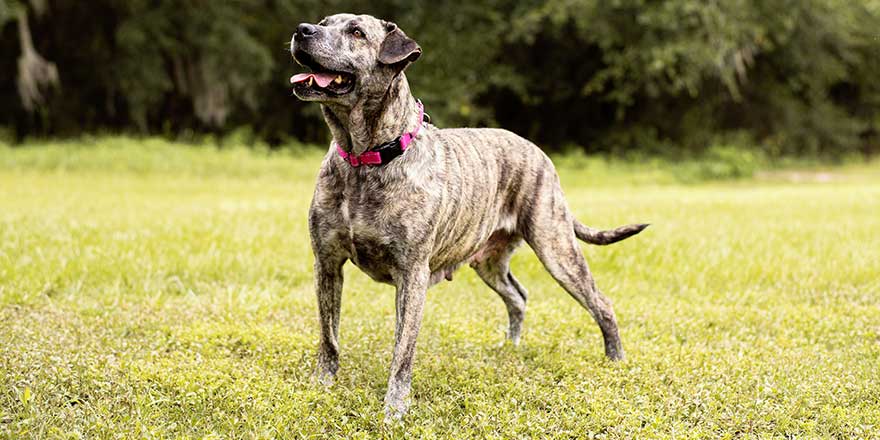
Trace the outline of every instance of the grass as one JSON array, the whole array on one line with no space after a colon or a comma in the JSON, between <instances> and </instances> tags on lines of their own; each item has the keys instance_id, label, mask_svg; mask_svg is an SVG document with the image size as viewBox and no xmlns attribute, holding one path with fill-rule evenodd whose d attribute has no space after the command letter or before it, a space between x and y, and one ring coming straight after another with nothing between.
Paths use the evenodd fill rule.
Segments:
<instances>
[{"instance_id":1,"label":"grass","mask_svg":"<svg viewBox=\"0 0 880 440\"><path fill-rule=\"evenodd\" d=\"M384 426L381 406L393 337L393 290L347 267L341 325L342 365L337 384L328 390L309 381L318 329L305 216L321 154L307 150L284 154L175 146L159 140L99 139L0 151L0 438L372 438L381 436L507 438L879 438L880 430L880 164L824 170L822 179L790 179L786 173L769 173L758 179L680 185L674 167L629 165L586 158L558 158L569 205L583 222L603 228L640 220L654 223L644 234L611 247L583 247L600 286L614 300L628 359L617 364L604 360L597 325L550 278L527 248L514 257L513 271L531 293L522 346L500 346L507 323L502 302L467 269L430 291L415 364L414 405L404 425Z\"/></svg>"}]
</instances>

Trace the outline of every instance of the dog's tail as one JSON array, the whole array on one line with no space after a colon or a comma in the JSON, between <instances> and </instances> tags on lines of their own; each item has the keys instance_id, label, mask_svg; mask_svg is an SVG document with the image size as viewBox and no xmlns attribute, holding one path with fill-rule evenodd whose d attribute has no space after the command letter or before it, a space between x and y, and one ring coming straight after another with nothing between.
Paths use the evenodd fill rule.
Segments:
<instances>
[{"instance_id":1,"label":"dog's tail","mask_svg":"<svg viewBox=\"0 0 880 440\"><path fill-rule=\"evenodd\" d=\"M575 220L574 223L575 234L581 240L588 243L596 245L608 245L623 240L639 233L649 226L649 224L636 224L628 225L609 230L600 230L588 227Z\"/></svg>"}]
</instances>

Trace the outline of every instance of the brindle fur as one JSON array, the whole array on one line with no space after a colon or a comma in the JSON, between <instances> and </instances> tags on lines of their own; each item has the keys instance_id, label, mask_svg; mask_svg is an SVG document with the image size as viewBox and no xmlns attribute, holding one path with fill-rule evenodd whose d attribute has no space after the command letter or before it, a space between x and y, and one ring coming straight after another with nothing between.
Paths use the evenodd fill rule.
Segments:
<instances>
[{"instance_id":1,"label":"brindle fur","mask_svg":"<svg viewBox=\"0 0 880 440\"><path fill-rule=\"evenodd\" d=\"M530 245L553 278L592 315L602 332L606 357L620 361L624 356L612 303L598 290L576 239L596 244L609 244L636 234L648 225L631 225L603 232L581 225L570 212L551 161L536 145L504 129L440 129L426 123L406 153L386 165L353 167L340 158L332 145L321 165L309 217L321 330L316 377L330 384L338 369L338 332L344 262L351 261L374 280L396 286L396 323L395 341L385 402L387 419L399 418L406 411L416 342L428 287L451 276L460 265L468 263L486 284L502 297L509 316L508 338L515 344L519 342L527 297L527 292L508 268L511 255L523 241ZM334 139L345 150L356 154L416 129L418 109L403 71L422 51L393 24L369 16L341 14L324 18L310 38L295 37L290 48L300 63L306 56L327 69L352 73L358 80L352 92L339 96L297 87L293 88L300 99L320 102ZM352 35L354 27L362 31L363 38Z\"/></svg>"}]
</instances>

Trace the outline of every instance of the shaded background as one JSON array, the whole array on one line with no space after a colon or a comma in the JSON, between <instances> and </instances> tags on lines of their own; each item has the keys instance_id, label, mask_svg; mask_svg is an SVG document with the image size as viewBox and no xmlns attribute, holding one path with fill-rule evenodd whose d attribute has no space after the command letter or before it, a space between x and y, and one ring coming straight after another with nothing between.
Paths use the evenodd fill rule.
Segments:
<instances>
[{"instance_id":1,"label":"shaded background","mask_svg":"<svg viewBox=\"0 0 880 440\"><path fill-rule=\"evenodd\" d=\"M18 140L36 136L65 137L97 132L157 134L174 138L235 133L279 147L292 141L325 143L330 138L317 107L291 98L287 79L297 71L286 49L295 24L343 11L367 13L395 21L424 48L423 57L409 69L410 83L439 126L502 126L534 140L547 150L569 149L618 154L642 153L681 156L699 154L720 145L754 149L771 156L799 155L834 159L880 151L880 81L880 0L619 0L529 1L479 0L464 3L441 1L155 0L0 0L0 129L5 137Z\"/></svg>"}]
</instances>

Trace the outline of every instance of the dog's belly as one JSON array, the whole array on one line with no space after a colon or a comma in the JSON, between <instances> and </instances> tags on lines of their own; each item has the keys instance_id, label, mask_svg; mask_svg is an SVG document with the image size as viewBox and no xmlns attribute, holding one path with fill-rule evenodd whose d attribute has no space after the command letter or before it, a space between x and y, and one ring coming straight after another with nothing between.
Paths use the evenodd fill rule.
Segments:
<instances>
[{"instance_id":1,"label":"dog's belly","mask_svg":"<svg viewBox=\"0 0 880 440\"><path fill-rule=\"evenodd\" d=\"M500 236L509 237L514 233L515 216L508 214L495 216L485 216L482 222L472 223L470 228L460 235L448 234L445 238L438 237L436 242L440 244L435 250L431 260L432 284L446 279L451 281L453 273L463 264L467 264L480 259L482 254L486 253L487 249L492 250L496 242L495 238ZM443 231L439 231L437 235L445 235Z\"/></svg>"},{"instance_id":2,"label":"dog's belly","mask_svg":"<svg viewBox=\"0 0 880 440\"><path fill-rule=\"evenodd\" d=\"M477 259L482 252L489 246L489 239L485 242L482 242L464 252L454 255L448 255L436 256L432 261L431 268L432 272L430 281L430 285L433 285L444 280L452 281L453 275L458 268L464 264L468 263Z\"/></svg>"},{"instance_id":3,"label":"dog's belly","mask_svg":"<svg viewBox=\"0 0 880 440\"><path fill-rule=\"evenodd\" d=\"M390 261L394 261L393 248L376 240L356 237L351 242L352 263L375 281L388 284L394 284ZM445 258L441 260L432 260L431 269L432 270L430 285L436 284L444 279L451 280L453 274L457 268L467 260L463 259L453 259Z\"/></svg>"},{"instance_id":4,"label":"dog's belly","mask_svg":"<svg viewBox=\"0 0 880 440\"><path fill-rule=\"evenodd\" d=\"M382 240L383 234L378 231L366 232L363 228L346 236L346 246L350 251L352 263L375 281L390 284L394 283L395 262L401 261L403 246L415 246L415 244L408 244L386 238ZM436 249L428 262L432 273L430 284L436 284L444 279L451 280L453 274L460 266L469 262L486 247L490 237L486 236L468 240L461 236L454 240L457 246L445 249Z\"/></svg>"},{"instance_id":5,"label":"dog's belly","mask_svg":"<svg viewBox=\"0 0 880 440\"><path fill-rule=\"evenodd\" d=\"M453 270L459 266L469 261L473 255L478 253L488 240L490 234L486 234L486 236L472 241L460 239L457 242L459 247L445 247L438 253L436 253L432 256L430 265L433 271Z\"/></svg>"}]
</instances>

